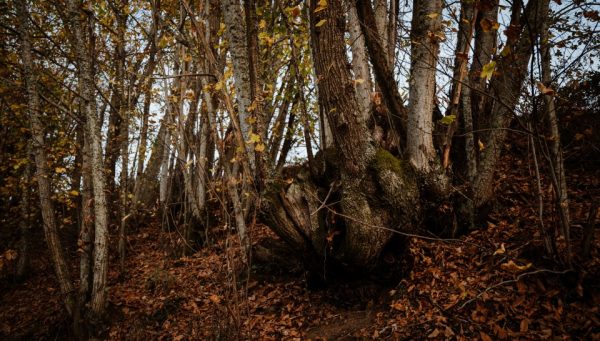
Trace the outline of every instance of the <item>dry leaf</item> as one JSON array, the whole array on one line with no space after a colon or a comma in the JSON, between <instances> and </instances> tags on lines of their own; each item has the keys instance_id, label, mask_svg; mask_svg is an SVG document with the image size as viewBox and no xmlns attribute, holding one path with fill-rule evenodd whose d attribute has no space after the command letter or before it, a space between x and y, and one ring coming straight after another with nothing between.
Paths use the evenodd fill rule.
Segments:
<instances>
[{"instance_id":1,"label":"dry leaf","mask_svg":"<svg viewBox=\"0 0 600 341\"><path fill-rule=\"evenodd\" d=\"M516 264L513 260L511 260L506 263L501 264L501 268L504 270L512 272L519 272L524 271L528 269L532 266L532 262L525 265L520 265Z\"/></svg>"},{"instance_id":2,"label":"dry leaf","mask_svg":"<svg viewBox=\"0 0 600 341\"><path fill-rule=\"evenodd\" d=\"M428 335L428 338L435 338L440 335L440 331L436 328L435 330Z\"/></svg>"},{"instance_id":3,"label":"dry leaf","mask_svg":"<svg viewBox=\"0 0 600 341\"><path fill-rule=\"evenodd\" d=\"M320 27L324 25L327 21L326 19L323 19L319 21L315 26L316 27Z\"/></svg>"}]
</instances>

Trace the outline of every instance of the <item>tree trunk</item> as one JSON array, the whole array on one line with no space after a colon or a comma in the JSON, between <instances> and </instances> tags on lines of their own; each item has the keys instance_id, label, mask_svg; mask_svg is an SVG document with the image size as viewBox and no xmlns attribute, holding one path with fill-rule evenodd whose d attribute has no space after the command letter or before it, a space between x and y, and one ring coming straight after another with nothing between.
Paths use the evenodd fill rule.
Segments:
<instances>
[{"instance_id":1,"label":"tree trunk","mask_svg":"<svg viewBox=\"0 0 600 341\"><path fill-rule=\"evenodd\" d=\"M433 130L432 117L435 93L435 78L441 30L441 17L442 5L441 0L433 1L414 1L411 31L411 70L409 90L410 105L408 115L407 134L407 150L409 159L414 168L427 175L436 169L437 156L433 144Z\"/></svg>"},{"instance_id":2,"label":"tree trunk","mask_svg":"<svg viewBox=\"0 0 600 341\"><path fill-rule=\"evenodd\" d=\"M110 202L114 203L119 202L119 195L116 190L115 180L116 174L116 165L122 146L123 140L127 133L127 120L124 116L128 110L125 95L125 72L126 62L125 39L127 16L124 12L128 5L126 0L119 0L114 2L108 2L115 16L117 25L116 30L116 35L113 35L114 47L114 54L113 65L114 73L108 129L107 133L106 152L104 163L104 171L106 174L106 188L109 194ZM118 209L111 204L110 211L122 211L124 207ZM111 218L109 223L113 224L117 223L118 219ZM111 217L118 217L118 215L111 215Z\"/></svg>"},{"instance_id":3,"label":"tree trunk","mask_svg":"<svg viewBox=\"0 0 600 341\"><path fill-rule=\"evenodd\" d=\"M388 24L388 17L387 0L374 0L375 14L375 23L377 28L377 32L379 36L379 40L383 51L384 57L387 62L388 68L392 69L392 65L388 47L389 45L388 35L389 31Z\"/></svg>"},{"instance_id":4,"label":"tree trunk","mask_svg":"<svg viewBox=\"0 0 600 341\"><path fill-rule=\"evenodd\" d=\"M352 55L352 66L356 84L356 95L360 111L366 117L362 118L366 121L370 118L371 99L370 98L372 89L371 84L371 78L369 69L367 52L364 37L362 33L355 3L350 1L349 6L348 21L350 38Z\"/></svg>"},{"instance_id":5,"label":"tree trunk","mask_svg":"<svg viewBox=\"0 0 600 341\"><path fill-rule=\"evenodd\" d=\"M91 175L91 148L89 138L84 135L82 164L83 184L81 194L82 202L81 221L81 225L78 242L78 250L80 253L80 280L78 298L78 302L82 312L85 306L90 299L92 284L93 249L94 229L93 223L94 221L94 212L92 208L93 202L93 187ZM85 116L83 119L85 123Z\"/></svg>"},{"instance_id":6,"label":"tree trunk","mask_svg":"<svg viewBox=\"0 0 600 341\"><path fill-rule=\"evenodd\" d=\"M51 176L48 169L48 160L45 150L46 146L45 142L37 88L37 80L34 69L32 54L32 45L29 30L29 17L26 0L18 0L16 4L18 23L18 27L21 45L21 53L28 104L27 111L29 117L36 168L36 176L45 235L59 286L64 299L65 306L69 315L73 316L75 308L75 303L73 295L73 287L58 234L54 210L51 198L51 186L50 182Z\"/></svg>"},{"instance_id":7,"label":"tree trunk","mask_svg":"<svg viewBox=\"0 0 600 341\"><path fill-rule=\"evenodd\" d=\"M91 174L93 186L95 219L93 281L91 300L91 311L98 317L102 316L105 310L107 293L106 282L108 263L108 220L105 187L105 178L103 170L103 164L100 128L97 115L94 79L91 56L84 39L83 28L87 27L92 34L90 18L87 19L87 26L82 25L80 17L81 13L80 8L82 4L77 0L69 0L69 10L71 17L71 23L76 45L73 47L76 51L79 68L79 87L86 119L86 133L89 138L91 153Z\"/></svg>"},{"instance_id":8,"label":"tree trunk","mask_svg":"<svg viewBox=\"0 0 600 341\"><path fill-rule=\"evenodd\" d=\"M490 95L495 99L491 106L490 118L491 122L489 127L490 131L486 138L482 138L482 142L485 147L482 153L478 167L478 173L474 182L474 201L479 215L486 215L487 207L493 198L493 179L506 134L506 129L510 123L526 76L528 63L532 53L531 47L541 30L541 26L548 14L549 0L533 0L528 3L523 16L528 24L524 26L516 43L510 46L510 53L499 58L496 65L496 72L499 76L493 76L490 85Z\"/></svg>"},{"instance_id":9,"label":"tree trunk","mask_svg":"<svg viewBox=\"0 0 600 341\"><path fill-rule=\"evenodd\" d=\"M375 15L369 1L361 1L357 0L355 3L359 20L368 50L371 63L377 84L381 92L383 100L389 111L385 118L389 123L389 130L396 140L406 137L406 127L407 111L399 92L397 83L394 78L393 71L388 62L385 51L380 42L376 22ZM399 143L397 153L401 152L401 144Z\"/></svg>"},{"instance_id":10,"label":"tree trunk","mask_svg":"<svg viewBox=\"0 0 600 341\"><path fill-rule=\"evenodd\" d=\"M375 268L384 249L391 239L394 229L406 231L415 226L418 214L418 191L415 178L407 165L384 150L374 146L367 124L356 100L353 78L349 71L344 42L345 22L340 0L333 0L325 8L312 1L310 10L311 38L313 57L318 83L319 99L332 130L335 150L327 150L321 155L328 167L322 169L317 179L313 179L302 169L292 183L274 185L266 195L263 214L265 219L280 237L303 254L312 271L324 277L323 258L343 264L352 264L355 269L367 270ZM338 201L334 208L328 206L333 200ZM323 189L317 183L324 184Z\"/></svg>"},{"instance_id":11,"label":"tree trunk","mask_svg":"<svg viewBox=\"0 0 600 341\"><path fill-rule=\"evenodd\" d=\"M568 262L570 263L571 254L570 235L570 217L569 204L562 148L554 97L554 93L551 92L552 88L551 61L550 33L549 31L550 25L548 17L543 24L540 40L541 68L542 68L541 80L545 88L548 89L546 94L542 94L544 98L547 130L550 135L546 140L550 142L550 147L551 177L556 197L556 208L559 215L559 220L568 248ZM546 146L546 141L539 141Z\"/></svg>"},{"instance_id":12,"label":"tree trunk","mask_svg":"<svg viewBox=\"0 0 600 341\"><path fill-rule=\"evenodd\" d=\"M471 102L474 121L474 127L477 131L489 123L489 117L485 114L484 107L486 100L486 85L485 78L480 77L483 66L487 65L491 60L497 45L497 30L492 28L494 23L498 21L498 6L499 0L484 0L474 6L478 8L478 12L475 18L475 26L474 45L473 60L469 71L470 77L470 83L472 88L471 95ZM513 11L520 12L520 1L513 2Z\"/></svg>"},{"instance_id":13,"label":"tree trunk","mask_svg":"<svg viewBox=\"0 0 600 341\"><path fill-rule=\"evenodd\" d=\"M20 237L18 259L16 273L17 280L21 280L25 277L29 261L29 238L31 227L30 199L31 173L31 162L30 158L32 154L31 142L27 144L27 162L25 166L25 170L23 176L22 187L23 185L19 207L19 211L21 215L21 219L19 223Z\"/></svg>"},{"instance_id":14,"label":"tree trunk","mask_svg":"<svg viewBox=\"0 0 600 341\"><path fill-rule=\"evenodd\" d=\"M224 0L220 3L226 28L227 36L233 67L234 80L238 109L239 125L244 142L250 140L251 127L248 122L248 114L252 99L251 94L250 69L244 23L240 15L242 9L239 0ZM254 151L251 144L245 143L246 152L252 169L254 167Z\"/></svg>"}]
</instances>

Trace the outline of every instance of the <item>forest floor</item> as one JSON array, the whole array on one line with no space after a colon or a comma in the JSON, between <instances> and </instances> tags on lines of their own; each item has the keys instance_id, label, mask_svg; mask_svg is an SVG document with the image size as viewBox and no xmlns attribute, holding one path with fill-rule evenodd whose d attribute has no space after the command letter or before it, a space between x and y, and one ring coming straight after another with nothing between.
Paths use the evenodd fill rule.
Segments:
<instances>
[{"instance_id":1,"label":"forest floor","mask_svg":"<svg viewBox=\"0 0 600 341\"><path fill-rule=\"evenodd\" d=\"M173 256L171 242L178 237L176 232L165 232L156 227L146 227L130 233L126 273L120 274L115 258L109 274L109 317L102 335L112 340L287 339L449 339L600 339L600 238L595 239L591 255L588 259L575 258L575 271L566 271L554 260L544 258L538 220L536 189L525 162L505 160L506 167L498 176L496 192L500 193L499 207L491 217L488 226L454 240L412 238L408 247L412 268L396 283L387 286L369 278L338 278L324 289L308 290L302 266L268 228L258 224L251 229L255 257L248 276L239 271L239 248L235 237L222 228L214 244L185 257ZM41 241L32 251L31 275L22 283L0 282L0 340L66 339L69 328L46 248ZM596 174L573 169L569 173L574 254L578 253L591 201L600 199L600 180ZM553 227L551 204L546 204L546 227ZM73 273L76 273L76 253L72 251ZM557 237L559 246L564 244L561 237Z\"/></svg>"}]
</instances>

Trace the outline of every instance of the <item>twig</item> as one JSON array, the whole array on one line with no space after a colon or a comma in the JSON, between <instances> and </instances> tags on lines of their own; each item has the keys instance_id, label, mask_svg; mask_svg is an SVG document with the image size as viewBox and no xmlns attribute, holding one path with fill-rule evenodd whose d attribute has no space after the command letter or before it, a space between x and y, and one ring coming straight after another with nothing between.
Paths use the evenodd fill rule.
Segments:
<instances>
[{"instance_id":1,"label":"twig","mask_svg":"<svg viewBox=\"0 0 600 341\"><path fill-rule=\"evenodd\" d=\"M540 269L534 271L523 273L519 275L514 279L503 281L489 287L482 291L478 295L471 299L463 303L458 309L463 309L467 305L478 299L483 295L491 290L504 285L518 282L522 278L526 276L542 273L546 272L556 274L563 274L573 270L556 271L547 269Z\"/></svg>"},{"instance_id":2,"label":"twig","mask_svg":"<svg viewBox=\"0 0 600 341\"><path fill-rule=\"evenodd\" d=\"M169 79L173 78L192 77L211 77L215 79L216 80L218 79L216 75L208 73L192 73L194 74L189 74L169 75L164 75L158 74L151 77L153 79Z\"/></svg>"}]
</instances>

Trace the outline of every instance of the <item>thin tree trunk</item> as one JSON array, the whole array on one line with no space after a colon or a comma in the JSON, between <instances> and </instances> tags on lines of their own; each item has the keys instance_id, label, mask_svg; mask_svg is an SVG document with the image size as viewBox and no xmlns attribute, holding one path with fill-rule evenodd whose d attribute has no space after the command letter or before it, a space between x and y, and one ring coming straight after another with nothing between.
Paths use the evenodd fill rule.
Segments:
<instances>
[{"instance_id":1,"label":"thin tree trunk","mask_svg":"<svg viewBox=\"0 0 600 341\"><path fill-rule=\"evenodd\" d=\"M433 144L433 132L432 115L434 106L435 88L435 78L439 49L439 45L441 30L441 18L442 4L441 0L414 2L411 32L411 70L409 92L410 103L408 115L407 134L407 149L409 160L416 169L425 174L434 172L437 156Z\"/></svg>"},{"instance_id":2,"label":"thin tree trunk","mask_svg":"<svg viewBox=\"0 0 600 341\"><path fill-rule=\"evenodd\" d=\"M89 301L92 287L92 277L94 228L93 224L94 220L94 211L92 207L94 199L93 192L93 187L91 175L91 148L89 138L84 135L82 164L83 184L81 194L82 202L81 221L81 225L78 242L78 250L80 253L80 280L78 297L78 301L81 311ZM82 119L85 121L85 117Z\"/></svg>"},{"instance_id":3,"label":"thin tree trunk","mask_svg":"<svg viewBox=\"0 0 600 341\"><path fill-rule=\"evenodd\" d=\"M388 47L389 46L388 35L389 30L388 25L388 19L387 0L374 0L375 14L375 22L377 29L382 50L385 59L387 63L387 67L391 69L391 62Z\"/></svg>"},{"instance_id":4,"label":"thin tree trunk","mask_svg":"<svg viewBox=\"0 0 600 341\"><path fill-rule=\"evenodd\" d=\"M236 98L238 106L239 127L244 141L250 140L251 127L248 121L248 114L250 106L252 102L252 94L250 78L250 69L244 21L240 20L241 6L239 0L223 0L221 3L221 8L226 29L226 34L229 45L229 49L233 65L234 82L236 91ZM244 143L244 146L239 146L246 148L251 168L255 168L254 159L254 151L251 143Z\"/></svg>"},{"instance_id":5,"label":"thin tree trunk","mask_svg":"<svg viewBox=\"0 0 600 341\"><path fill-rule=\"evenodd\" d=\"M371 78L369 69L368 60L364 36L363 36L358 16L355 2L349 2L349 8L348 19L350 39L352 43L351 47L352 55L352 66L356 82L356 95L360 109L365 121L369 119L370 115L371 101L370 97L372 89L371 84Z\"/></svg>"},{"instance_id":6,"label":"thin tree trunk","mask_svg":"<svg viewBox=\"0 0 600 341\"><path fill-rule=\"evenodd\" d=\"M528 3L523 16L527 22L515 44L509 45L512 51L506 56L501 56L497 62L496 71L500 76L493 77L490 84L490 93L495 100L491 105L489 134L482 142L485 147L481 156L478 166L478 172L474 182L474 199L476 206L482 208L490 203L493 196L493 179L506 134L506 129L514 116L512 112L516 106L527 72L527 66L532 54L531 44L540 33L541 25L548 14L549 0L533 0ZM485 215L485 210L479 210L481 214Z\"/></svg>"},{"instance_id":7,"label":"thin tree trunk","mask_svg":"<svg viewBox=\"0 0 600 341\"><path fill-rule=\"evenodd\" d=\"M160 157L159 170L160 168L159 182L159 199L161 206L166 205L167 194L168 190L169 159L171 153L170 148L170 138L171 140L169 129L166 127L172 122L170 107L171 106L167 105L167 110L163 119L165 126L164 134L162 136L162 140L157 142L162 144L162 154ZM167 91L166 81L163 89L167 94Z\"/></svg>"},{"instance_id":8,"label":"thin tree trunk","mask_svg":"<svg viewBox=\"0 0 600 341\"><path fill-rule=\"evenodd\" d=\"M118 199L119 195L116 190L115 180L116 174L116 165L122 146L122 141L127 132L127 120L124 116L127 112L127 101L125 97L125 66L126 62L125 39L127 14L123 13L128 5L126 0L119 0L114 2L108 2L115 16L117 25L116 30L116 36L114 36L114 53L113 66L114 70L113 87L107 136L106 151L104 166L104 170L106 173L106 187L112 202L123 201ZM110 224L117 223L112 218ZM121 207L118 211L122 211L125 207Z\"/></svg>"},{"instance_id":9,"label":"thin tree trunk","mask_svg":"<svg viewBox=\"0 0 600 341\"><path fill-rule=\"evenodd\" d=\"M376 81L386 105L390 112L388 119L391 124L391 128L396 136L398 140L406 135L406 129L407 111L399 92L397 83L394 78L393 71L390 67L384 50L379 40L377 31L375 15L369 1L365 1L355 0L359 20L368 50Z\"/></svg>"},{"instance_id":10,"label":"thin tree trunk","mask_svg":"<svg viewBox=\"0 0 600 341\"><path fill-rule=\"evenodd\" d=\"M105 187L100 130L97 114L95 93L94 76L90 51L85 42L83 31L84 26L81 22L80 2L76 0L69 0L72 30L75 38L75 47L79 68L79 86L86 118L86 131L91 147L91 172L94 196L95 225L93 281L91 300L91 311L98 317L103 315L107 301L107 292L106 281L108 265L108 220ZM90 18L88 18L86 27L93 33Z\"/></svg>"},{"instance_id":11,"label":"thin tree trunk","mask_svg":"<svg viewBox=\"0 0 600 341\"><path fill-rule=\"evenodd\" d=\"M568 195L562 149L555 104L554 95L551 91L552 87L551 64L550 31L549 33L550 24L547 19L543 25L540 40L541 68L542 68L541 80L545 88L548 89L546 94L543 94L545 105L545 113L547 121L547 127L550 137L546 139L550 144L550 156L552 165L550 168L553 173L552 177L552 181L556 195L556 208L559 213L560 224L567 243L570 243L570 216Z\"/></svg>"},{"instance_id":12,"label":"thin tree trunk","mask_svg":"<svg viewBox=\"0 0 600 341\"><path fill-rule=\"evenodd\" d=\"M73 293L73 287L58 234L53 205L51 199L51 188L50 181L51 175L48 169L43 128L37 89L37 81L34 70L32 54L32 45L29 30L29 17L26 0L18 0L16 4L20 40L21 44L21 53L28 104L27 112L29 117L36 168L36 176L45 235L53 262L56 276L68 315L73 316L76 308Z\"/></svg>"},{"instance_id":13,"label":"thin tree trunk","mask_svg":"<svg viewBox=\"0 0 600 341\"><path fill-rule=\"evenodd\" d=\"M462 9L460 19L459 31L457 37L457 43L455 57L453 80L454 82L449 96L451 100L448 112L455 119L448 126L444 139L442 163L444 170L450 165L450 152L452 144L453 135L458 128L458 124L462 118L459 117L461 112L460 108L461 94L463 90L463 81L466 72L469 56L471 41L475 23L475 19L477 15L477 9L474 9L471 3L463 1L461 7Z\"/></svg>"},{"instance_id":14,"label":"thin tree trunk","mask_svg":"<svg viewBox=\"0 0 600 341\"><path fill-rule=\"evenodd\" d=\"M472 88L471 95L472 112L474 120L474 125L475 129L479 129L489 123L489 118L485 113L484 108L486 97L486 85L485 78L480 77L483 66L489 63L495 51L497 44L497 30L490 27L498 21L498 6L499 0L487 0L478 3L479 10L474 20L475 27L473 61L469 70L470 78L470 83ZM513 4L514 11L520 12L520 1L515 1Z\"/></svg>"},{"instance_id":15,"label":"thin tree trunk","mask_svg":"<svg viewBox=\"0 0 600 341\"><path fill-rule=\"evenodd\" d=\"M17 280L21 280L25 277L29 261L29 238L31 227L30 199L31 165L30 158L32 154L31 142L29 142L27 146L27 161L23 175L23 186L19 208L21 219L19 223L20 237L18 259L16 273Z\"/></svg>"},{"instance_id":16,"label":"thin tree trunk","mask_svg":"<svg viewBox=\"0 0 600 341\"><path fill-rule=\"evenodd\" d=\"M129 120L128 114L125 110L122 116L124 121L122 127L122 128L121 155L120 193L121 199L120 218L120 222L118 234L118 250L121 272L124 272L126 234L127 224L130 215L129 212L129 176L128 178L129 170L129 140L128 136L129 128L128 120Z\"/></svg>"}]
</instances>

